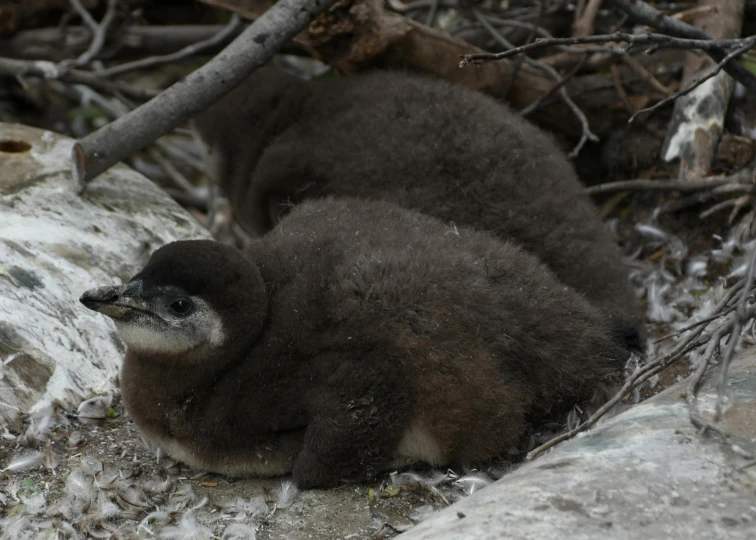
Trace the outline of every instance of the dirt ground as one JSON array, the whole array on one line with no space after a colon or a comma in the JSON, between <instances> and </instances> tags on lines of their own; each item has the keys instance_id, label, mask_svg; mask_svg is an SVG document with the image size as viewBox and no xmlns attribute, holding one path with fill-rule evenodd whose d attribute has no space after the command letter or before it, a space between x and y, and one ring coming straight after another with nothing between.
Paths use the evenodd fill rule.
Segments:
<instances>
[{"instance_id":1,"label":"dirt ground","mask_svg":"<svg viewBox=\"0 0 756 540\"><path fill-rule=\"evenodd\" d=\"M256 538L260 539L355 538L392 538L429 515L490 482L493 474L473 473L461 479L451 472L433 471L387 475L382 482L371 485L349 485L330 490L298 491L288 479L233 480L217 475L190 470L165 457L159 457L146 446L116 399L102 420L82 422L74 411L52 407L34 421L24 421L7 427L1 438L0 464L13 468L16 461L27 456L31 466L0 472L0 529L3 538L42 538L52 534L65 538ZM18 450L19 443L43 449L38 457L33 450ZM496 476L504 469L500 467L491 472Z\"/></svg>"}]
</instances>

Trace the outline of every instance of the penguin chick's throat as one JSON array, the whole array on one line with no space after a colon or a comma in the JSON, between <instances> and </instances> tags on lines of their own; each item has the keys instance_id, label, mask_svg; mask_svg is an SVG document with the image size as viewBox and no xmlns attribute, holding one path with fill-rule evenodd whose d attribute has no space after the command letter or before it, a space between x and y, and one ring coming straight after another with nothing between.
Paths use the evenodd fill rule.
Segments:
<instances>
[{"instance_id":1,"label":"penguin chick's throat","mask_svg":"<svg viewBox=\"0 0 756 540\"><path fill-rule=\"evenodd\" d=\"M177 286L157 286L145 291L141 280L135 280L123 286L102 287L85 292L80 299L85 306L112 318L121 337L130 351L160 353L170 355L183 353L205 347L211 349L221 347L227 339L221 318L210 305L198 296L191 296Z\"/></svg>"}]
</instances>

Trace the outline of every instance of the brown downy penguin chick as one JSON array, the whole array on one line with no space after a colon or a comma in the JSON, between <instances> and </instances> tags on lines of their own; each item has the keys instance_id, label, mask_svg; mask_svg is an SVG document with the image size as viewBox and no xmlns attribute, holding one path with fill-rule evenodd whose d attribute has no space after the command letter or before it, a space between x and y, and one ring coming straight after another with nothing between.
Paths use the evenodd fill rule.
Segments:
<instances>
[{"instance_id":1,"label":"brown downy penguin chick","mask_svg":"<svg viewBox=\"0 0 756 540\"><path fill-rule=\"evenodd\" d=\"M540 423L559 416L620 375L628 354L610 320L572 289L559 282L545 265L515 245L467 228L449 228L436 219L386 202L326 198L300 204L269 234L252 242L246 251L211 241L180 241L157 249L144 269L125 286L97 288L82 295L81 303L112 318L128 349L121 377L123 403L137 426L166 453L197 468L232 476L292 474L301 488L332 486L346 480L363 480L403 463L422 461L434 465L473 464L503 454Z\"/></svg>"},{"instance_id":2,"label":"brown downy penguin chick","mask_svg":"<svg viewBox=\"0 0 756 540\"><path fill-rule=\"evenodd\" d=\"M376 72L311 83L270 68L260 68L241 85L195 119L195 126L207 146L210 173L226 191L240 222L250 233L259 235L272 228L293 203L323 195L352 196L386 200L438 217L443 221L494 232L499 238L515 240L546 263L561 280L627 323L628 339L639 346L642 312L611 234L606 231L567 158L551 137L494 99L466 88L428 77L391 72Z\"/></svg>"}]
</instances>

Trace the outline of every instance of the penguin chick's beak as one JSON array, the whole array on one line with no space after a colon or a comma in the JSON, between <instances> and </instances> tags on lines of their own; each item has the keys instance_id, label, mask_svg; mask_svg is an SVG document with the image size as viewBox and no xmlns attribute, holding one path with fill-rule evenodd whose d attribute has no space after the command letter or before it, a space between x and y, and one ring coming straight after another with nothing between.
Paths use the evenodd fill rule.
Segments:
<instances>
[{"instance_id":1,"label":"penguin chick's beak","mask_svg":"<svg viewBox=\"0 0 756 540\"><path fill-rule=\"evenodd\" d=\"M119 286L108 286L95 288L85 292L79 299L82 304L89 309L101 313L114 319L125 319L136 311L148 311L142 296L142 282L138 280Z\"/></svg>"}]
</instances>

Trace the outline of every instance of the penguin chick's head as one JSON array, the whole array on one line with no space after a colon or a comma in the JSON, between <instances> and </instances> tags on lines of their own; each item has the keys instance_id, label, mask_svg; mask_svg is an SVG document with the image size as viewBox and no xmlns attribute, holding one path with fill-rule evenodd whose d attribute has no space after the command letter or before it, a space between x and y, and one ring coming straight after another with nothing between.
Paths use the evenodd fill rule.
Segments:
<instances>
[{"instance_id":1,"label":"penguin chick's head","mask_svg":"<svg viewBox=\"0 0 756 540\"><path fill-rule=\"evenodd\" d=\"M262 278L257 267L235 248L211 241L176 241L159 249L152 255L146 267L125 285L101 287L84 292L80 300L86 307L112 318L130 353L164 356L182 355L186 358L196 357L198 361L221 346L226 352L260 333L267 310L267 296Z\"/></svg>"}]
</instances>

